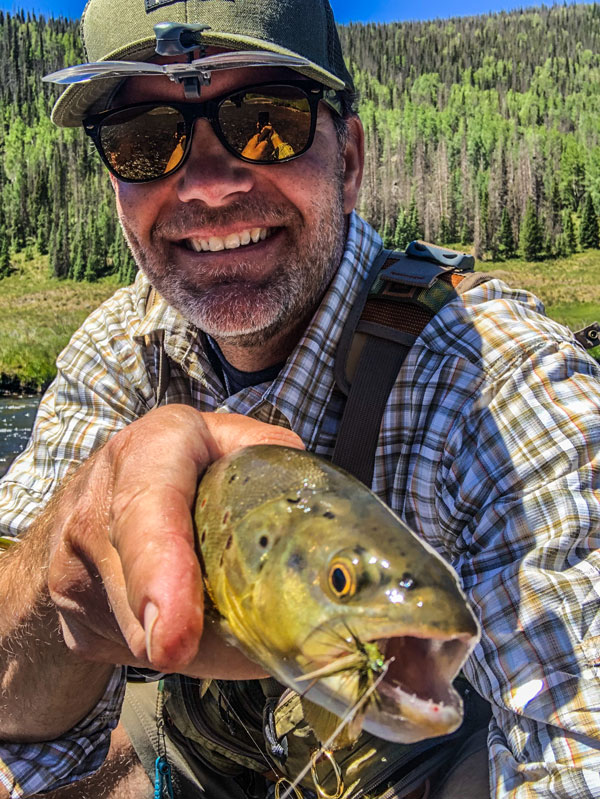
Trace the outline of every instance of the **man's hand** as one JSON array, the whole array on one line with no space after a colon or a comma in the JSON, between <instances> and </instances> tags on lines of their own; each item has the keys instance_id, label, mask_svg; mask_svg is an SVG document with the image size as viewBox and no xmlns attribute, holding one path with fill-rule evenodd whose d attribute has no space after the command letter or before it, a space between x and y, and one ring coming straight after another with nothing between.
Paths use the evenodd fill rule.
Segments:
<instances>
[{"instance_id":1,"label":"man's hand","mask_svg":"<svg viewBox=\"0 0 600 799\"><path fill-rule=\"evenodd\" d=\"M252 160L261 161L267 160L273 151L273 146L271 140L273 130L271 125L265 125L261 130L249 139L242 152L243 156Z\"/></svg>"},{"instance_id":2,"label":"man's hand","mask_svg":"<svg viewBox=\"0 0 600 799\"><path fill-rule=\"evenodd\" d=\"M198 480L210 462L245 445L265 443L302 447L300 439L293 432L233 414L204 414L182 405L159 408L118 433L76 473L62 491L50 546L49 593L58 610L66 643L72 651L86 659L110 663L126 663L208 677L247 678L263 675L261 670L203 626L203 580L195 549L191 511Z\"/></svg>"}]
</instances>

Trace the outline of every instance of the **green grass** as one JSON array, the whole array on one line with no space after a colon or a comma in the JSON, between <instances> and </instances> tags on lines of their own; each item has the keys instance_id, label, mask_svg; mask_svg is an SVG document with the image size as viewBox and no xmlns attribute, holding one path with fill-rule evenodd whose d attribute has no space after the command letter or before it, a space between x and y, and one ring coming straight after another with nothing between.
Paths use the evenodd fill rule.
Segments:
<instances>
[{"instance_id":1,"label":"green grass","mask_svg":"<svg viewBox=\"0 0 600 799\"><path fill-rule=\"evenodd\" d=\"M478 262L477 269L501 278L512 286L528 289L538 296L544 303L548 316L574 330L600 319L600 250L589 250L582 253L577 253L568 258L549 259L541 262L528 262L518 259L502 262Z\"/></svg>"},{"instance_id":2,"label":"green grass","mask_svg":"<svg viewBox=\"0 0 600 799\"><path fill-rule=\"evenodd\" d=\"M20 254L12 257L13 273L0 281L0 391L41 391L55 375L55 358L64 347L72 334L90 312L115 291L119 284L113 275L94 284L55 279L50 276L47 257L40 256L28 261Z\"/></svg>"},{"instance_id":3,"label":"green grass","mask_svg":"<svg viewBox=\"0 0 600 799\"><path fill-rule=\"evenodd\" d=\"M50 276L47 257L39 256L28 262L21 253L13 257L14 273L0 281L0 391L39 391L48 384L55 374L55 359L74 331L91 311L119 287L115 275L95 283L80 283L68 280L62 281ZM600 319L600 251L592 250L569 257L532 263L518 259L502 262L478 262L477 269L501 278L510 285L530 290L543 300L549 316L574 330ZM600 358L600 346L591 351L595 357Z\"/></svg>"}]
</instances>

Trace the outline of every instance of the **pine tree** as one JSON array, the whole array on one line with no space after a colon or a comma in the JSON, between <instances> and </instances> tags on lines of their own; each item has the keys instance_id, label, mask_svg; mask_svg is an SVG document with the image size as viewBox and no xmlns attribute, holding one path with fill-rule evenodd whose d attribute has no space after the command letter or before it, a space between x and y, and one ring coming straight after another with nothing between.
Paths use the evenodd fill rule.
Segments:
<instances>
[{"instance_id":1,"label":"pine tree","mask_svg":"<svg viewBox=\"0 0 600 799\"><path fill-rule=\"evenodd\" d=\"M411 236L411 240L420 239L424 236L423 235L418 209L414 198L413 196L408 214L408 220Z\"/></svg>"},{"instance_id":2,"label":"pine tree","mask_svg":"<svg viewBox=\"0 0 600 799\"><path fill-rule=\"evenodd\" d=\"M515 253L515 244L511 221L506 207L504 207L502 213L499 232L498 231L497 244L497 249L498 253L502 258L506 259L514 257Z\"/></svg>"},{"instance_id":3,"label":"pine tree","mask_svg":"<svg viewBox=\"0 0 600 799\"><path fill-rule=\"evenodd\" d=\"M531 261L540 260L543 254L543 234L533 200L528 198L521 227L520 236L520 248L523 255L527 260Z\"/></svg>"},{"instance_id":4,"label":"pine tree","mask_svg":"<svg viewBox=\"0 0 600 799\"><path fill-rule=\"evenodd\" d=\"M382 238L384 247L389 248L393 248L394 244L394 236L392 235L392 231L390 222L386 219L382 234Z\"/></svg>"},{"instance_id":5,"label":"pine tree","mask_svg":"<svg viewBox=\"0 0 600 799\"><path fill-rule=\"evenodd\" d=\"M65 212L60 212L58 225L54 226L51 237L50 250L50 266L55 277L67 277L69 270L69 242L65 217Z\"/></svg>"},{"instance_id":6,"label":"pine tree","mask_svg":"<svg viewBox=\"0 0 600 799\"><path fill-rule=\"evenodd\" d=\"M577 239L571 209L566 209L563 213L563 232L568 249L569 255L577 250Z\"/></svg>"},{"instance_id":7,"label":"pine tree","mask_svg":"<svg viewBox=\"0 0 600 799\"><path fill-rule=\"evenodd\" d=\"M9 249L8 238L2 234L0 242L0 278L6 277L10 274L11 270L10 254Z\"/></svg>"},{"instance_id":8,"label":"pine tree","mask_svg":"<svg viewBox=\"0 0 600 799\"><path fill-rule=\"evenodd\" d=\"M580 244L583 250L591 248L596 249L599 247L599 235L598 218L591 195L588 193L585 198L580 229Z\"/></svg>"},{"instance_id":9,"label":"pine tree","mask_svg":"<svg viewBox=\"0 0 600 799\"><path fill-rule=\"evenodd\" d=\"M463 219L459 236L460 242L464 245L473 243L473 232L470 224L466 216Z\"/></svg>"},{"instance_id":10,"label":"pine tree","mask_svg":"<svg viewBox=\"0 0 600 799\"><path fill-rule=\"evenodd\" d=\"M404 250L415 237L410 223L408 217L403 208L400 208L397 218L394 235L394 247L400 250Z\"/></svg>"},{"instance_id":11,"label":"pine tree","mask_svg":"<svg viewBox=\"0 0 600 799\"><path fill-rule=\"evenodd\" d=\"M70 257L69 277L77 281L80 281L84 279L85 267L85 263L83 251L83 244L81 232L80 228L73 238L71 246Z\"/></svg>"},{"instance_id":12,"label":"pine tree","mask_svg":"<svg viewBox=\"0 0 600 799\"><path fill-rule=\"evenodd\" d=\"M572 213L570 209L565 209L561 216L562 226L562 230L556 241L556 251L558 255L566 257L575 252L577 245L576 240L575 229L573 224Z\"/></svg>"},{"instance_id":13,"label":"pine tree","mask_svg":"<svg viewBox=\"0 0 600 799\"><path fill-rule=\"evenodd\" d=\"M98 226L92 216L86 231L86 240L87 248L86 263L84 273L84 280L92 282L97 280L101 277L104 270L106 254L103 251L103 246L99 235Z\"/></svg>"},{"instance_id":14,"label":"pine tree","mask_svg":"<svg viewBox=\"0 0 600 799\"><path fill-rule=\"evenodd\" d=\"M119 235L117 249L118 253L115 259L115 263L117 267L120 282L127 284L133 283L137 272L137 266L132 256L129 248L123 236Z\"/></svg>"},{"instance_id":15,"label":"pine tree","mask_svg":"<svg viewBox=\"0 0 600 799\"><path fill-rule=\"evenodd\" d=\"M438 236L440 244L449 244L452 240L452 232L449 221L446 216L442 216L440 223L440 227Z\"/></svg>"},{"instance_id":16,"label":"pine tree","mask_svg":"<svg viewBox=\"0 0 600 799\"><path fill-rule=\"evenodd\" d=\"M38 215L36 237L36 246L38 253L43 255L48 254L49 234L49 217L47 208L42 207Z\"/></svg>"}]
</instances>

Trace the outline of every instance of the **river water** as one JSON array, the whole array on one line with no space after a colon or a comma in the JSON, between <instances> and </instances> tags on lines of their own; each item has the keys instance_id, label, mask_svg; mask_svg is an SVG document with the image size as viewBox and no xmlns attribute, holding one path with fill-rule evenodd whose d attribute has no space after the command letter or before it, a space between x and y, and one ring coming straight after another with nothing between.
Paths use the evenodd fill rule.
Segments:
<instances>
[{"instance_id":1,"label":"river water","mask_svg":"<svg viewBox=\"0 0 600 799\"><path fill-rule=\"evenodd\" d=\"M5 473L13 459L25 447L32 427L40 397L0 397L0 477Z\"/></svg>"}]
</instances>

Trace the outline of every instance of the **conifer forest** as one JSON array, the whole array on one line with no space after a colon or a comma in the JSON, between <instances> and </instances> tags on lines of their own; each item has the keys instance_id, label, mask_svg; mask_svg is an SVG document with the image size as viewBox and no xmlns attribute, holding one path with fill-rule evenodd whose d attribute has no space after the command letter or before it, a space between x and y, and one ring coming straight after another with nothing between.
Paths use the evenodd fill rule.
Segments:
<instances>
[{"instance_id":1,"label":"conifer forest","mask_svg":"<svg viewBox=\"0 0 600 799\"><path fill-rule=\"evenodd\" d=\"M599 246L600 178L600 4L561 5L479 16L424 22L340 26L340 35L359 94L358 108L365 127L367 159L359 211L382 232L387 244L403 248L413 237L467 247L484 260L500 260L520 255L531 261ZM50 121L50 111L58 88L41 82L41 75L84 60L76 22L0 12L0 110L2 121L0 128L0 277L9 270L12 252L48 253L54 275L89 281L115 271L124 283L132 278L135 269L117 222L109 179L87 136L79 129L58 129Z\"/></svg>"}]
</instances>

